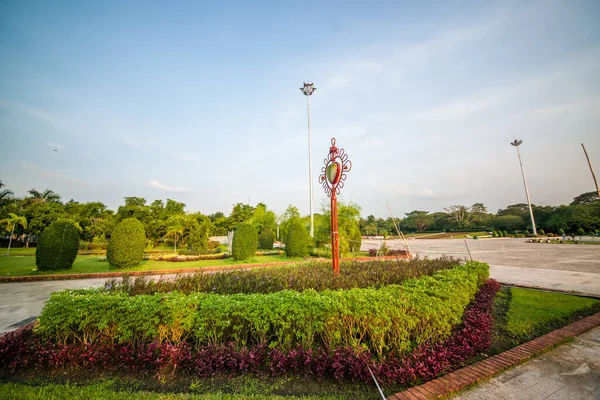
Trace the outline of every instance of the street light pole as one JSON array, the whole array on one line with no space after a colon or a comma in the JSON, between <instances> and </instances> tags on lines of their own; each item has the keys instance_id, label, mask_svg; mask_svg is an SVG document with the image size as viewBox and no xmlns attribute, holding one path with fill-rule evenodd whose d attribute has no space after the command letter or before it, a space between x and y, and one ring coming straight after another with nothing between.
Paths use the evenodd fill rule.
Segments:
<instances>
[{"instance_id":1,"label":"street light pole","mask_svg":"<svg viewBox=\"0 0 600 400\"><path fill-rule=\"evenodd\" d=\"M522 140L515 139L514 141L510 143L512 146L516 147L524 184L529 210L531 222L533 229L533 234L537 237L537 232L535 224L533 212L529 194L526 180L522 163L520 154L519 147L522 143Z\"/></svg>"},{"instance_id":2,"label":"street light pole","mask_svg":"<svg viewBox=\"0 0 600 400\"><path fill-rule=\"evenodd\" d=\"M314 83L308 83L304 82L302 87L300 89L305 96L307 96L308 136L309 163L309 181L310 203L310 237L314 237L314 224L313 201L312 164L311 149L310 119L310 97L317 88L314 87Z\"/></svg>"}]
</instances>

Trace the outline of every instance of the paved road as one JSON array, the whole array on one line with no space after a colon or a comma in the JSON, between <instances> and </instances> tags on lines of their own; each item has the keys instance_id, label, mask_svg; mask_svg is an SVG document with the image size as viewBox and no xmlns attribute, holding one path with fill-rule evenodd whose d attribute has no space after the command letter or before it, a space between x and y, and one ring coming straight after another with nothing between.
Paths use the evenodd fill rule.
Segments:
<instances>
[{"instance_id":1,"label":"paved road","mask_svg":"<svg viewBox=\"0 0 600 400\"><path fill-rule=\"evenodd\" d=\"M600 296L600 245L558 245L525 243L524 239L500 239L474 240L467 240L472 257L491 264L491 276L501 282L569 291L576 291ZM44 304L53 291L70 288L100 287L106 279L86 279L81 280L16 283L0 283L0 333L15 329L15 325L31 317L39 316ZM422 257L438 257L444 254L462 258L469 258L464 240L425 240L409 240L412 252ZM378 241L364 240L362 249L375 248L379 246ZM402 248L401 241L388 241L387 246L391 248Z\"/></svg>"},{"instance_id":2,"label":"paved road","mask_svg":"<svg viewBox=\"0 0 600 400\"><path fill-rule=\"evenodd\" d=\"M577 292L600 296L600 245L527 243L522 239L483 239L479 240L443 239L419 239L407 241L412 253L422 257L436 258L445 255L468 259L470 252L473 259L488 263L490 267L491 277L503 283ZM376 240L364 240L361 249L377 248L381 242ZM385 243L389 248L400 249L404 247L399 239Z\"/></svg>"}]
</instances>

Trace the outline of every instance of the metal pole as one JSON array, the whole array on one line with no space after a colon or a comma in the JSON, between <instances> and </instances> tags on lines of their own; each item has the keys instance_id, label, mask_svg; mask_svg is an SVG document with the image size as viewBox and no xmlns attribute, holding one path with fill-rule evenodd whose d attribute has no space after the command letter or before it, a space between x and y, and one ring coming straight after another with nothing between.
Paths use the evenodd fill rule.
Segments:
<instances>
[{"instance_id":1,"label":"metal pole","mask_svg":"<svg viewBox=\"0 0 600 400\"><path fill-rule=\"evenodd\" d=\"M526 193L531 221L533 229L533 234L537 236L537 232L535 224L533 212L527 185L523 167L522 162L520 155L519 147L520 143L516 145L512 144L517 148L518 157L522 174L525 189Z\"/></svg>"},{"instance_id":2,"label":"metal pole","mask_svg":"<svg viewBox=\"0 0 600 400\"><path fill-rule=\"evenodd\" d=\"M314 224L313 201L313 191L312 168L311 145L310 122L310 95L307 95L307 104L308 126L308 139L309 161L309 181L310 203L310 238L314 237Z\"/></svg>"},{"instance_id":3,"label":"metal pole","mask_svg":"<svg viewBox=\"0 0 600 400\"><path fill-rule=\"evenodd\" d=\"M338 222L337 195L334 189L331 196L331 215L332 237L332 252L333 274L336 277L340 275L339 258L339 245Z\"/></svg>"},{"instance_id":4,"label":"metal pole","mask_svg":"<svg viewBox=\"0 0 600 400\"><path fill-rule=\"evenodd\" d=\"M598 195L600 198L600 189L593 170L589 157L585 148L584 144L582 143L581 145L585 154L591 173L593 178Z\"/></svg>"}]
</instances>

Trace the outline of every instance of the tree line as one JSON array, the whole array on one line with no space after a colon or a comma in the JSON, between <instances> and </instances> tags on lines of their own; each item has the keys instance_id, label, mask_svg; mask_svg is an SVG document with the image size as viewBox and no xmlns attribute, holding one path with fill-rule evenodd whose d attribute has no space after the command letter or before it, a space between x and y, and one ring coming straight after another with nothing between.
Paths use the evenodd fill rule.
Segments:
<instances>
[{"instance_id":1,"label":"tree line","mask_svg":"<svg viewBox=\"0 0 600 400\"><path fill-rule=\"evenodd\" d=\"M22 244L35 243L47 226L56 221L72 221L80 231L81 243L104 247L116 225L125 218L136 217L144 226L148 248L164 244L180 248L194 247L200 252L210 236L224 236L242 223L249 223L260 233L271 231L276 239L284 242L290 227L300 222L309 229L310 223L309 216L302 216L297 207L291 205L279 217L263 203L253 205L238 203L234 205L228 215L222 212L207 214L199 212L184 212L186 204L170 199L149 201L140 197L124 197L124 203L114 211L101 202L80 203L74 200L63 201L59 194L49 189L42 191L30 189L25 197L16 197L0 180L0 235L6 240L12 237ZM470 206L452 205L439 212L415 210L396 220L397 228L403 232L489 230L524 231L531 228L528 206L524 204L515 204L499 210L495 214L489 212L484 204L476 203ZM595 191L576 196L569 205L553 206L532 206L537 228L556 233L560 230L574 232L581 228L586 232L596 232L600 227L600 199ZM361 236L395 235L396 227L392 218L361 217L361 208L356 203L342 203L338 205L341 254L358 250L360 246ZM317 247L329 243L331 233L330 212L327 206L323 206L321 212L315 214L315 235L313 244Z\"/></svg>"}]
</instances>

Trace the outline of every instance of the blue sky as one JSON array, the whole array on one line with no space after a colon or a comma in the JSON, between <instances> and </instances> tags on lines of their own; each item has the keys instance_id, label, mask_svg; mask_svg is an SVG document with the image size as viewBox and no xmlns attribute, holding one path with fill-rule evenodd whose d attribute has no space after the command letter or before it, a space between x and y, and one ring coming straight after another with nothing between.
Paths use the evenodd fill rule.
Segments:
<instances>
[{"instance_id":1,"label":"blue sky","mask_svg":"<svg viewBox=\"0 0 600 400\"><path fill-rule=\"evenodd\" d=\"M398 217L415 209L438 211L450 205L483 202L490 211L525 200L516 152L509 144L515 137L523 140L521 152L533 204L564 205L577 195L595 189L580 144L584 143L597 170L600 165L600 1L378 1L360 2L284 1L262 2L228 1L5 1L0 2L0 179L20 197L29 189L51 188L67 200L102 201L115 210L129 196L183 201L191 211L228 213L235 202L265 203L279 214L291 203L308 215L309 207L306 99L298 89L305 80L319 88L311 98L314 199L317 210L327 199L316 181L333 135L354 162L341 197L361 205L364 215L387 216L386 200Z\"/></svg>"}]
</instances>

